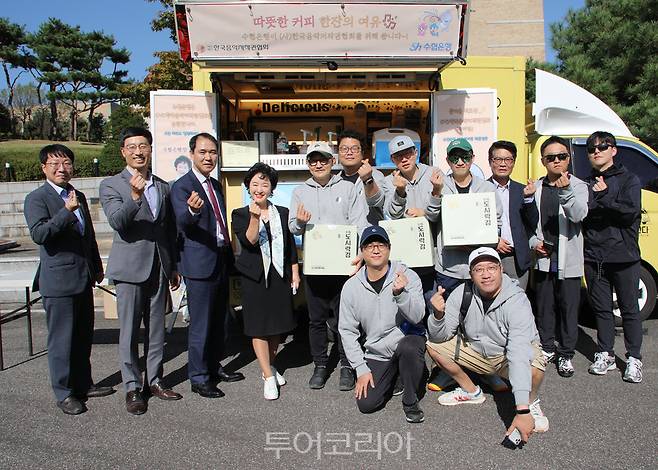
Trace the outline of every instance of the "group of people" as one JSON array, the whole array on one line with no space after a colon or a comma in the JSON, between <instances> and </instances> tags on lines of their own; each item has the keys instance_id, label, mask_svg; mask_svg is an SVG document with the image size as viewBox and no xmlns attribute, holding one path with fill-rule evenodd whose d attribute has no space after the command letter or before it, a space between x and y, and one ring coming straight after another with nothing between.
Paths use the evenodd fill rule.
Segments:
<instances>
[{"instance_id":1,"label":"group of people","mask_svg":"<svg viewBox=\"0 0 658 470\"><path fill-rule=\"evenodd\" d=\"M418 161L418 149L409 137L401 135L388 142L391 160L397 168L386 177L363 157L363 138L357 133L345 130L338 138L339 173L331 173L336 160L331 147L322 141L309 145L306 160L311 176L294 190L288 209L269 200L279 181L276 169L257 162L243 178L252 202L230 214L238 256L234 261L222 188L212 175L218 160L217 140L202 132L190 139L191 170L170 185L150 172L152 136L145 128L127 128L121 135L121 150L127 168L100 183L100 202L115 233L106 275L116 286L120 327L119 356L128 413L144 414L149 395L168 401L182 398L162 381L165 306L168 288L175 289L184 281L189 306L188 369L192 392L212 399L223 395L217 384L245 379L239 372L225 370L221 364L229 273L233 266L241 274L244 333L250 337L262 374L264 399L276 399L286 380L273 365L282 336L297 327L292 298L303 282L309 318L309 344L314 367L308 387L321 390L329 379L328 329L332 330L340 360L338 388L354 391L359 411L366 413L380 409L393 394L401 394L405 420L416 424L425 418L418 402L425 384L425 352L458 387L438 397L441 405L480 404L486 397L465 370L476 372L496 390L508 387L499 377L509 378L517 413L507 433L517 429L524 440L549 428L536 396L548 362L555 362L561 377L573 376L581 277L585 276L598 331L598 351L588 372L601 375L615 368L612 287L622 314L627 357L624 381L641 382L641 329L637 300L639 269L638 229L641 209L639 180L617 161L615 137L605 132L594 132L586 142L593 173L584 182L569 173L570 153L568 141L552 135L540 147L546 176L523 184L510 179L518 152L513 142L497 141L488 150L492 176L486 181L471 173L474 151L467 139L456 139L447 146L448 174ZM37 277L48 319L49 368L58 406L69 415L86 411L85 398L114 392L93 384L89 359L93 321L92 285L104 277L85 196L70 185L75 155L65 146L56 144L43 148L39 156L47 182L26 197L25 214L33 240L41 246L41 266ZM352 276L301 275L294 236L317 224L353 225L358 228L360 252ZM499 240L495 246L444 246L442 238L442 196L470 193L495 193ZM378 221L425 216L435 233L435 266L410 268L390 258L391 240ZM146 370L144 381L138 363L138 330L144 323ZM525 292L532 269L535 289L535 312ZM430 382L429 389L446 388Z\"/></svg>"}]
</instances>

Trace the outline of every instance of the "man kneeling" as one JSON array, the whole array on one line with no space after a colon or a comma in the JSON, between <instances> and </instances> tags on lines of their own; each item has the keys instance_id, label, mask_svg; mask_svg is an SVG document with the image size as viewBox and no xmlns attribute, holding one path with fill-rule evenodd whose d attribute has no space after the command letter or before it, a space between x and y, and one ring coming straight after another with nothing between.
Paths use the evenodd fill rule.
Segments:
<instances>
[{"instance_id":1,"label":"man kneeling","mask_svg":"<svg viewBox=\"0 0 658 470\"><path fill-rule=\"evenodd\" d=\"M402 400L406 420L411 423L421 423L425 416L418 405L418 391L423 385L425 335L405 335L401 328L405 322L415 325L423 319L425 309L421 283L417 274L399 262L389 262L390 240L385 230L378 226L371 226L363 232L360 245L364 266L344 284L341 294L339 329L346 355L357 376L355 395L358 408L363 414L379 410L391 396L399 371L404 389ZM365 334L364 351L359 342L360 330Z\"/></svg>"},{"instance_id":2,"label":"man kneeling","mask_svg":"<svg viewBox=\"0 0 658 470\"><path fill-rule=\"evenodd\" d=\"M494 249L485 247L474 250L469 257L469 266L472 283L463 284L452 293L446 302L443 297L443 288L439 288L430 301L434 311L428 320L429 340L427 350L432 359L460 385L454 391L441 395L438 400L441 405L476 404L484 402L485 397L480 387L475 385L463 368L482 374L497 374L510 379L516 406L516 415L506 433L508 436L515 428L520 432L522 440L527 442L532 432L544 432L548 430L548 419L543 415L536 395L544 376L546 362L542 354L530 304L523 290L502 271L500 257Z\"/></svg>"}]
</instances>

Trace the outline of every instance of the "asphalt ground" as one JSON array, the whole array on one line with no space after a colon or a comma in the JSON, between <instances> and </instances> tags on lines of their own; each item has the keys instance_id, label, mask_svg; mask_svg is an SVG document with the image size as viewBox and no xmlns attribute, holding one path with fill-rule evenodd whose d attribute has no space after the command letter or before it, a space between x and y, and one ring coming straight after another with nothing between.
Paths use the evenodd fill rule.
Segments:
<instances>
[{"instance_id":1,"label":"asphalt ground","mask_svg":"<svg viewBox=\"0 0 658 470\"><path fill-rule=\"evenodd\" d=\"M79 416L66 416L56 407L48 379L45 315L36 312L33 321L35 356L28 357L25 320L19 320L2 326L6 370L0 372L0 469L124 468L334 468L448 468L459 469L502 468L619 469L658 468L658 410L657 401L658 319L648 320L643 349L645 366L643 384L626 384L617 370L599 378L585 372L594 354L593 330L582 327L574 363L577 373L570 379L562 378L550 367L540 394L542 407L551 422L549 432L534 436L523 449L509 450L500 445L507 425L513 417L513 401L510 393L492 395L488 390L484 404L443 407L436 402L437 394L429 391L420 403L426 415L424 424L406 424L399 397L393 397L384 409L368 416L358 413L352 392L338 392L338 373L333 373L325 389L314 391L306 386L312 370L303 320L295 335L288 338L276 362L288 381L278 400L269 403L262 398L262 380L248 342L239 335L239 321L234 325L227 365L246 374L246 381L219 385L227 395L219 399L207 399L191 393L186 378L186 324L179 320L165 347L165 382L184 394L183 400L170 403L151 398L147 414L133 417L125 411L124 393L121 388L117 354L118 323L97 313L92 362L94 380L102 384L115 386L118 392L108 397L89 399L87 412ZM617 354L623 358L623 340L617 337Z\"/></svg>"}]
</instances>

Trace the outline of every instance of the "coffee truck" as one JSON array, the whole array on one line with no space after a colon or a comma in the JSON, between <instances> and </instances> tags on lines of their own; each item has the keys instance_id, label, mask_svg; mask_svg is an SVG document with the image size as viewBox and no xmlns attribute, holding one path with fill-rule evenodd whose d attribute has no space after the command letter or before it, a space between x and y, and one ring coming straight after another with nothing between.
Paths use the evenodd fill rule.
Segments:
<instances>
[{"instance_id":1,"label":"coffee truck","mask_svg":"<svg viewBox=\"0 0 658 470\"><path fill-rule=\"evenodd\" d=\"M474 172L488 178L490 174L486 151L495 139L515 141L520 150L513 176L518 182L543 175L537 154L542 137L534 128L532 115L525 110L525 57L468 57L469 1L363 1L353 2L214 1L176 0L174 4L181 59L192 62L193 89L212 98L216 132L221 148L220 179L225 189L228 212L248 202L242 182L246 170L258 160L276 167L281 178L273 199L277 204L288 205L293 188L308 177L304 151L309 142L322 139L337 148L336 136L343 129L354 129L366 137L365 155L386 174L393 167L385 144L396 135L407 134L416 142L422 161L446 170L445 151L448 141L465 136L475 148ZM657 253L650 242L657 205L654 194L642 194L646 212L642 227L643 277L641 305L645 318L655 306ZM651 175L658 176L658 155L627 132L623 141L640 154ZM589 132L608 128L605 120L591 120L591 131L581 125L576 133L568 133L577 165L581 163L583 139ZM557 111L544 101L542 122L551 122ZM578 121L578 112L561 114L564 121ZM582 164L575 173L581 176ZM558 103L563 108L570 103Z\"/></svg>"}]
</instances>

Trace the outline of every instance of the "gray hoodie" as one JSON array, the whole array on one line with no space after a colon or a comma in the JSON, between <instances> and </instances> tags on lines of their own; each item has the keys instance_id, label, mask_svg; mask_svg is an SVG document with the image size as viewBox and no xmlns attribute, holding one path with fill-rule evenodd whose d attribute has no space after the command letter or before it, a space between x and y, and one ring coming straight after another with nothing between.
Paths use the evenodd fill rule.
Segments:
<instances>
[{"instance_id":1,"label":"gray hoodie","mask_svg":"<svg viewBox=\"0 0 658 470\"><path fill-rule=\"evenodd\" d=\"M489 358L505 354L509 367L509 378L517 406L528 404L531 387L531 363L534 357L532 343L539 340L530 303L526 295L516 282L503 273L503 282L501 291L496 297L486 313L483 309L482 299L476 287L473 288L473 298L464 322L465 335L469 346L484 357ZM428 318L429 341L438 343L449 341L457 332L464 285L462 284L450 295L446 303L444 317L438 321L432 313Z\"/></svg>"},{"instance_id":2,"label":"gray hoodie","mask_svg":"<svg viewBox=\"0 0 658 470\"><path fill-rule=\"evenodd\" d=\"M332 175L331 180L323 187L312 178L297 186L293 192L289 210L289 219L288 223L290 231L295 235L303 234L305 226L298 223L296 217L298 206L303 203L305 209L311 213L310 224L356 225L359 236L368 225L366 218L368 208L359 200L356 186L337 175Z\"/></svg>"},{"instance_id":3,"label":"gray hoodie","mask_svg":"<svg viewBox=\"0 0 658 470\"><path fill-rule=\"evenodd\" d=\"M372 198L367 199L370 205L383 203L384 211L384 215L391 219L398 219L406 217L405 212L408 208L419 208L425 210L427 219L431 222L436 222L438 218L438 210L435 209L440 207L440 197L436 198L431 195L433 188L430 178L433 172L438 169L421 163L417 163L418 171L418 177L413 181L408 182L406 188L406 197L402 198L396 193L393 181L393 174L389 174L384 180L383 185L380 185L380 191ZM434 211L428 210L435 207Z\"/></svg>"},{"instance_id":4,"label":"gray hoodie","mask_svg":"<svg viewBox=\"0 0 658 470\"><path fill-rule=\"evenodd\" d=\"M378 198L376 194L374 198L368 198L365 194L365 189L363 181L358 177L354 183L359 200L366 205L367 220L369 225L377 225L380 221L384 219L383 207L384 203L384 198ZM381 171L373 167L372 172L372 177L380 190L381 191L385 191L384 182L385 177ZM342 171L337 175L344 179L344 174Z\"/></svg>"},{"instance_id":5,"label":"gray hoodie","mask_svg":"<svg viewBox=\"0 0 658 470\"><path fill-rule=\"evenodd\" d=\"M468 265L468 257L471 250L464 250L459 247L444 247L442 240L440 212L441 208L440 203L437 207L433 205L428 208L428 218L433 217L438 221L437 228L437 253L435 265L435 270L449 277L460 279L468 279L470 276ZM480 179L472 174L472 180L470 184L469 193L486 193L490 192L495 194L496 201L497 223L499 235L502 224L503 207L500 198L496 192L495 186L491 182ZM455 182L452 175L448 175L444 180L444 186L442 191L442 195L451 194L458 194Z\"/></svg>"},{"instance_id":6,"label":"gray hoodie","mask_svg":"<svg viewBox=\"0 0 658 470\"><path fill-rule=\"evenodd\" d=\"M364 266L344 284L341 295L340 304L339 330L346 356L358 377L370 371L365 358L383 361L391 359L401 339L405 336L399 327L406 320L413 324L417 324L423 319L425 308L421 283L417 274L400 262L392 261L381 292L377 294L368 282L366 275L366 267ZM393 296L392 285L399 270L408 278L408 284L399 295ZM364 346L365 353L359 342L361 330L365 332L366 338Z\"/></svg>"},{"instance_id":7,"label":"gray hoodie","mask_svg":"<svg viewBox=\"0 0 658 470\"><path fill-rule=\"evenodd\" d=\"M558 225L559 229L558 248L558 279L583 277L584 271L584 251L582 228L582 222L588 214L588 205L589 191L586 183L570 174L570 185L565 188L560 188L558 192L559 202L559 210ZM541 198L544 178L540 178L535 183L536 190L535 201L539 214L539 220L535 235L531 237L529 243L533 250L544 237L541 226ZM535 268L546 273L550 270L550 258L536 258Z\"/></svg>"}]
</instances>

